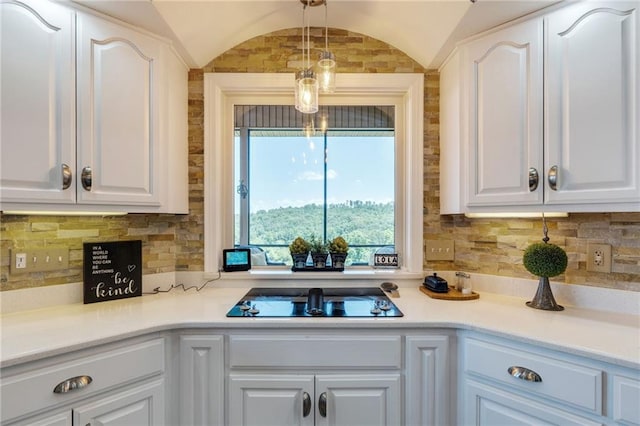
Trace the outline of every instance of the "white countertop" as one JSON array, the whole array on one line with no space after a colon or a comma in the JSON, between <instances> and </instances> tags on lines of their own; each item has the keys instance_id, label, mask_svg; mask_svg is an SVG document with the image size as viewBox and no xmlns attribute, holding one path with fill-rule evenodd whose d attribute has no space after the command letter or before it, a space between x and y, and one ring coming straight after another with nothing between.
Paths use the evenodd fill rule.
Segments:
<instances>
[{"instance_id":1,"label":"white countertop","mask_svg":"<svg viewBox=\"0 0 640 426\"><path fill-rule=\"evenodd\" d=\"M199 292L174 291L167 293L86 305L78 303L3 315L1 321L0 365L3 367L150 332L186 328L316 328L452 328L482 331L523 341L632 368L640 368L640 318L635 315L609 313L567 306L562 312L541 311L526 307L524 299L481 292L480 300L464 301L448 301L431 299L419 291L418 287L400 287L400 297L393 300L404 313L403 318L281 318L275 319L253 318L227 318L226 313L249 289L208 287Z\"/></svg>"}]
</instances>

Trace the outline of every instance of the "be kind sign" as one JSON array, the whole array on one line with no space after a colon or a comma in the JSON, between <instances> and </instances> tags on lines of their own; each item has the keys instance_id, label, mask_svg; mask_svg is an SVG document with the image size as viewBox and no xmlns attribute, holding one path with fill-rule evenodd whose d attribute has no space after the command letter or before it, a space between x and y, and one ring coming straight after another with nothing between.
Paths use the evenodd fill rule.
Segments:
<instances>
[{"instance_id":1,"label":"be kind sign","mask_svg":"<svg viewBox=\"0 0 640 426\"><path fill-rule=\"evenodd\" d=\"M86 304L133 297L142 296L141 240L134 241L91 243L84 243L84 303Z\"/></svg>"}]
</instances>

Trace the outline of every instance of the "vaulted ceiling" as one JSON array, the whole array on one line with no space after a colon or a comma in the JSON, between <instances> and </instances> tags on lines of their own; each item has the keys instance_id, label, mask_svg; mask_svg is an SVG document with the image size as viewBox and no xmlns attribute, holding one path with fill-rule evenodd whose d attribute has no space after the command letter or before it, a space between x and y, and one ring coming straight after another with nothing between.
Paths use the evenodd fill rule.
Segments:
<instances>
[{"instance_id":1,"label":"vaulted ceiling","mask_svg":"<svg viewBox=\"0 0 640 426\"><path fill-rule=\"evenodd\" d=\"M558 0L478 0L474 3L468 0L328 0L328 26L358 32L383 41L401 50L426 68L437 68L459 40L558 2ZM297 0L76 0L75 2L172 39L177 49L191 67L200 68L225 51L253 37L284 29L302 26L302 3ZM324 26L324 6L308 8L312 26Z\"/></svg>"}]
</instances>

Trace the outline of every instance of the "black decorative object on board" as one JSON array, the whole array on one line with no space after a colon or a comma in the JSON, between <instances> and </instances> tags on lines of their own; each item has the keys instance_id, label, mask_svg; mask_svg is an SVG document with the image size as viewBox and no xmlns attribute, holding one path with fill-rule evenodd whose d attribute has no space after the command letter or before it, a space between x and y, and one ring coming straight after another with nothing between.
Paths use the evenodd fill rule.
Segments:
<instances>
[{"instance_id":1,"label":"black decorative object on board","mask_svg":"<svg viewBox=\"0 0 640 426\"><path fill-rule=\"evenodd\" d=\"M142 295L142 268L141 264L142 256L141 250L142 244L141 240L134 241L85 243L83 260L84 270L83 278L84 286L84 304L134 297Z\"/></svg>"}]
</instances>

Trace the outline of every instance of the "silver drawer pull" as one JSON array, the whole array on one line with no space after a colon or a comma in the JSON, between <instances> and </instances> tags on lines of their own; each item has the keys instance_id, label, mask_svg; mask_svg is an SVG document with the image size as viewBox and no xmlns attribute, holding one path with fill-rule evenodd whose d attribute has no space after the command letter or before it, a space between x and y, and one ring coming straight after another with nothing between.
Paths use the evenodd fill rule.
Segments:
<instances>
[{"instance_id":1,"label":"silver drawer pull","mask_svg":"<svg viewBox=\"0 0 640 426\"><path fill-rule=\"evenodd\" d=\"M539 175L537 169L530 167L529 170L528 180L529 190L531 192L535 191L537 189L539 182Z\"/></svg>"},{"instance_id":2,"label":"silver drawer pull","mask_svg":"<svg viewBox=\"0 0 640 426\"><path fill-rule=\"evenodd\" d=\"M326 418L327 414L327 396L326 392L322 392L319 398L318 405L319 414L321 415L321 416Z\"/></svg>"},{"instance_id":3,"label":"silver drawer pull","mask_svg":"<svg viewBox=\"0 0 640 426\"><path fill-rule=\"evenodd\" d=\"M77 376L63 381L58 384L53 390L54 393L66 393L74 390L83 388L89 385L93 379L89 376L84 375L80 376Z\"/></svg>"},{"instance_id":4,"label":"silver drawer pull","mask_svg":"<svg viewBox=\"0 0 640 426\"><path fill-rule=\"evenodd\" d=\"M87 191L91 191L92 185L92 171L91 167L87 166L83 168L81 175L81 181L83 188Z\"/></svg>"},{"instance_id":5,"label":"silver drawer pull","mask_svg":"<svg viewBox=\"0 0 640 426\"><path fill-rule=\"evenodd\" d=\"M311 411L311 398L308 392L303 392L303 417L308 417Z\"/></svg>"},{"instance_id":6,"label":"silver drawer pull","mask_svg":"<svg viewBox=\"0 0 640 426\"><path fill-rule=\"evenodd\" d=\"M557 191L558 177L558 166L554 165L549 169L548 176L548 181L550 189Z\"/></svg>"},{"instance_id":7,"label":"silver drawer pull","mask_svg":"<svg viewBox=\"0 0 640 426\"><path fill-rule=\"evenodd\" d=\"M62 164L62 189L65 190L69 188L72 182L72 173L70 167L66 164Z\"/></svg>"},{"instance_id":8,"label":"silver drawer pull","mask_svg":"<svg viewBox=\"0 0 640 426\"><path fill-rule=\"evenodd\" d=\"M508 367L508 373L512 376L526 381L535 382L542 382L542 379L540 375L534 371L524 367L514 366Z\"/></svg>"}]
</instances>

